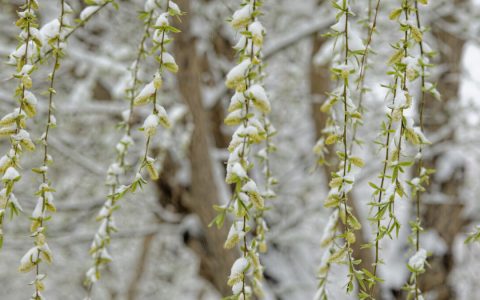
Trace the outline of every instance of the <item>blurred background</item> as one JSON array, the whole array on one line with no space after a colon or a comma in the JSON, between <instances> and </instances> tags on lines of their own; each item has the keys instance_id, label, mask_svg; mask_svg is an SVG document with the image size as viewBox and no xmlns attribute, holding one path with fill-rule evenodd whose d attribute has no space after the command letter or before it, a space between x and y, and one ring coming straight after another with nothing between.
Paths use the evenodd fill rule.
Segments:
<instances>
[{"instance_id":1,"label":"blurred background","mask_svg":"<svg viewBox=\"0 0 480 300\"><path fill-rule=\"evenodd\" d=\"M170 46L179 66L178 76L167 77L160 99L174 121L174 128L157 136L152 147L162 162L160 179L122 201L116 219L119 232L113 235L110 252L114 259L94 288L93 299L146 299L215 300L231 292L225 282L237 253L222 249L229 226L220 230L206 227L215 216L213 205L228 202L230 191L223 178L232 130L223 124L231 93L225 89L224 77L235 62L235 34L226 21L241 3L234 0L178 0L179 7L187 13L177 25L182 31ZM272 158L273 173L278 178L277 195L265 217L270 228L267 238L269 250L264 256L266 299L297 300L312 299L317 285L316 273L322 254L319 243L330 211L322 206L328 190L328 177L335 163L332 155L329 166L318 166L312 149L325 125L326 116L318 110L333 85L330 79L329 67L333 54L333 42L323 37L334 19L329 2L320 0L266 0L261 19L267 32L264 54L267 65L266 87L272 104L271 121L279 132L273 139L278 149ZM118 0L118 11L109 5L69 38L56 85L57 128L52 131L50 146L55 162L51 168L51 179L55 186L57 211L49 225L49 244L55 256L54 263L46 267L46 299L81 299L85 296L84 275L91 262L88 249L97 227L95 216L105 200L107 189L103 184L108 166L115 156L115 146L123 134L116 127L127 105L125 89L143 29L138 13L145 3L139 0ZM480 244L464 245L465 236L480 220L479 186L480 153L480 0L439 0L421 8L424 27L431 28L424 38L430 48L437 51L430 77L442 95L441 102L428 96L425 111L425 128L432 145L425 150L426 164L437 169L423 198L423 247L432 253L426 275L421 277L421 287L426 299L480 299ZM372 239L371 227L367 219L372 191L368 184L381 170L381 160L375 140L385 116L383 84L388 84L386 60L393 54L389 43L396 41L402 33L394 30L387 14L399 4L395 1L383 1L366 82L371 91L366 95L364 123L358 134L365 144L357 150L367 163L357 178L352 204L363 225L358 245ZM22 180L17 185L16 195L25 212L5 225L5 243L0 254L0 300L28 299L32 292L28 285L33 275L17 273L19 260L31 245L28 217L35 204L34 190L40 178L29 170L41 163L40 150L33 155L24 155ZM397 239L383 243L384 263L379 274L386 279L378 299L403 299L401 288L408 276L406 263L411 254L407 240L413 207L406 197L396 205L403 227ZM17 44L16 11L23 1L0 0L0 54L4 63ZM47 77L52 61L47 59L35 74L33 90L39 99L39 116L29 122L32 136L39 139L47 110ZM3 63L0 69L0 111L3 115L14 108L15 80L8 79L16 70ZM332 299L357 299L355 295L344 295L345 271L342 266L335 266L333 279L328 283ZM40 0L39 23L44 24L58 17L59 7L57 0ZM143 133L134 130L135 145L130 152L128 161L134 166L143 151ZM149 57L141 67L140 78L146 82L155 71L155 61ZM373 1L352 1L359 23ZM135 128L140 127L148 111L141 108L134 111ZM367 264L373 259L370 251L358 249L357 256ZM77 16L85 5L80 1L69 1ZM366 38L366 29L360 22L357 27L360 36ZM4 154L9 143L2 138L0 148ZM261 174L252 174L261 180Z\"/></svg>"}]
</instances>

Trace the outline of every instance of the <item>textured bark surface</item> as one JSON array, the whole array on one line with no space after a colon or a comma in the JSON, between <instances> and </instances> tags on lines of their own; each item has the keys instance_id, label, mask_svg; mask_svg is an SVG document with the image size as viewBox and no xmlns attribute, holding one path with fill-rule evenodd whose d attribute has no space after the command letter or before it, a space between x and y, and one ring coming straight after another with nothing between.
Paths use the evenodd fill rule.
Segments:
<instances>
[{"instance_id":1,"label":"textured bark surface","mask_svg":"<svg viewBox=\"0 0 480 300\"><path fill-rule=\"evenodd\" d=\"M144 237L142 245L142 249L137 261L136 265L136 269L134 273L134 277L133 277L128 289L127 294L127 300L134 300L139 299L135 296L137 295L137 291L141 282L141 280L146 268L146 264L149 257L149 252L153 241L155 236L153 233Z\"/></svg>"},{"instance_id":2,"label":"textured bark surface","mask_svg":"<svg viewBox=\"0 0 480 300\"><path fill-rule=\"evenodd\" d=\"M223 244L226 239L228 227L226 223L223 229L208 228L208 224L213 220L217 213L212 209L212 205L220 203L218 188L214 179L213 164L210 151L210 127L208 117L202 103L200 79L201 75L200 66L201 60L196 52L196 42L191 33L190 13L182 16L182 22L175 25L183 32L176 37L175 48L176 59L179 66L178 81L178 87L183 100L188 106L195 127L192 137L189 153L191 168L191 184L189 196L186 205L190 210L198 216L202 226L203 234L202 239L191 240L190 245L197 253L201 260L201 274L207 279L224 295L230 294L230 288L225 284L230 272L230 268L234 261L236 256L234 251L223 250ZM179 0L178 5L185 11L190 12L190 0Z\"/></svg>"}]
</instances>

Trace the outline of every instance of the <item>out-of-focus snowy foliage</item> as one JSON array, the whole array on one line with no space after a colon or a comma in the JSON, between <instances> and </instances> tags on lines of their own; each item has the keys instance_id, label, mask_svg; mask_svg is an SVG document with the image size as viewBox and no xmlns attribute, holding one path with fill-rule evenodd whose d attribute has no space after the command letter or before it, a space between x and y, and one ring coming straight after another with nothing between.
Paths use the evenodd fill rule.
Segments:
<instances>
[{"instance_id":1,"label":"out-of-focus snowy foliage","mask_svg":"<svg viewBox=\"0 0 480 300\"><path fill-rule=\"evenodd\" d=\"M132 66L145 25L138 17L139 11L145 9L145 0L121 0L117 11L109 4L68 38L55 84L56 126L49 138L49 153L55 161L47 170L54 189L56 212L48 223L48 245L53 255L53 264L42 264L46 289L42 294L47 299L81 299L85 297L84 276L91 262L88 251L99 224L95 220L110 190L104 184L110 164L117 154L115 147L125 131L116 127L125 117ZM269 228L266 238L269 252L261 256L267 280L264 284L265 299L313 300L318 284L318 269L325 254L321 245L323 232L332 227L330 213L323 205L328 193L328 180L317 166L317 157L312 150L317 141L312 113L309 70L339 59L333 40L326 43L317 53L312 53L312 32L326 33L334 21L330 3L312 0L265 0L260 18L268 36L264 42L265 77L264 85L271 110L269 117L278 134L273 137L277 150L270 158L272 172L278 180L275 190L276 198L269 203L272 207L264 216ZM108 253L113 259L94 288L93 299L221 299L214 286L199 274L199 258L184 242L185 234L198 232L199 220L194 214L182 218L159 205L157 185L150 182L134 194L127 194L116 214L117 233L113 233ZM456 132L454 140L445 139L451 131L437 132L426 137L433 143L428 153L442 153L436 162L437 172L432 176L439 182L457 176L459 167L466 166L459 198L464 205L465 231L456 236L454 244L454 267L449 280L459 299L474 299L480 292L480 247L479 243L463 244L467 235L480 221L478 174L480 170L479 134L480 116L480 71L480 47L478 14L480 4L477 0L456 6L450 1L432 1L421 11L424 26L429 27L442 16L454 12L453 22L438 25L466 40L459 77L461 81L459 101L448 104L449 117L444 127ZM350 193L356 199L364 235L372 238L375 231L366 220L372 191L367 182L376 180L382 166L382 158L375 141L385 114L386 76L391 47L403 35L393 29L387 14L399 6L399 1L383 1L372 45L365 85L372 90L364 98L364 126L358 128L358 135L365 143L354 151L366 164L355 178L355 187ZM220 42L214 38L221 35L233 46L240 37L226 21L238 9L240 0L192 0L190 14L198 55L210 64L202 76L204 107L209 110L219 102L226 112L231 99L225 88L225 76L238 63L232 55L219 53ZM3 227L4 241L0 256L0 299L28 299L33 293L28 285L34 273L17 273L21 259L32 247L29 218L37 205L36 192L42 178L30 170L42 164L42 151L25 152L21 165L21 180L15 183L15 197L24 210L12 220L7 215ZM407 241L412 209L410 201L398 201L396 205L397 216L402 226L398 238L381 242L384 263L379 270L386 299L393 299L391 289L400 289L406 282L410 272L407 267L429 270L425 255L445 253L447 246L440 231L430 230L423 232L420 252L411 250ZM177 89L177 78L166 72L159 101L173 125L170 131L158 128L151 145L152 153L158 155L157 168L167 155L179 165L175 179L187 187L190 179L188 155L192 121ZM18 44L18 29L14 25L21 0L0 0L0 116L12 112L18 105L13 96L18 80L11 78L16 68L5 64ZM32 75L32 92L37 101L37 116L27 122L31 141L38 142L44 130L48 106L48 77L52 62L49 58ZM151 107L138 106L133 114L132 146L126 159L135 169L144 153L145 133L136 129L143 126L147 134L152 126ZM40 0L36 18L45 36L54 35L60 6L58 0ZM329 277L330 299L356 299L355 294L345 295L346 266L332 265ZM147 57L139 71L139 91L153 80L158 64L152 57ZM360 49L367 32L362 24L353 23L355 39L351 48ZM82 1L67 1L75 13L66 17L72 25L86 6ZM423 36L426 50L444 47L429 31ZM212 142L212 155L219 166L227 161L228 149L215 149ZM352 10L365 17L369 1L351 1ZM425 201L440 203L448 200L447 196L434 190L425 196ZM250 87L263 108L267 106L262 88ZM0 153L7 153L11 143L3 137L0 143ZM433 83L444 66L440 64L430 70ZM230 190L222 184L222 204L228 203ZM257 172L250 175L258 182L263 182L263 173ZM244 263L240 260L231 271L241 272ZM226 126L220 129L230 137L235 130ZM140 257L147 260L138 276ZM408 154L415 155L417 148L409 147ZM434 295L425 294L425 299L436 299ZM135 284L135 298L129 294ZM151 243L143 254L147 240ZM17 176L10 170L7 177Z\"/></svg>"}]
</instances>

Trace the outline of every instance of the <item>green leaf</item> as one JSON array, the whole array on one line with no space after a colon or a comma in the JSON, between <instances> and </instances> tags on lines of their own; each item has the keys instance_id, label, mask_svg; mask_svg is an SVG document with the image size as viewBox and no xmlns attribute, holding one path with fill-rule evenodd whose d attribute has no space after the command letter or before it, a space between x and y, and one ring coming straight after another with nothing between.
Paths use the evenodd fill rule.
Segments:
<instances>
[{"instance_id":1,"label":"green leaf","mask_svg":"<svg viewBox=\"0 0 480 300\"><path fill-rule=\"evenodd\" d=\"M388 64L391 65L395 64L399 62L400 62L404 55L404 51L403 49L399 49L394 55L392 55L388 61Z\"/></svg>"},{"instance_id":2,"label":"green leaf","mask_svg":"<svg viewBox=\"0 0 480 300\"><path fill-rule=\"evenodd\" d=\"M402 8L398 8L394 10L390 13L389 18L391 20L397 20L401 14L403 10Z\"/></svg>"},{"instance_id":3,"label":"green leaf","mask_svg":"<svg viewBox=\"0 0 480 300\"><path fill-rule=\"evenodd\" d=\"M419 28L418 28L415 26L410 26L411 30L412 36L417 43L420 43L422 41L423 37L423 35Z\"/></svg>"},{"instance_id":4,"label":"green leaf","mask_svg":"<svg viewBox=\"0 0 480 300\"><path fill-rule=\"evenodd\" d=\"M165 68L173 73L177 73L178 72L178 68L177 64L173 63L164 63Z\"/></svg>"},{"instance_id":5,"label":"green leaf","mask_svg":"<svg viewBox=\"0 0 480 300\"><path fill-rule=\"evenodd\" d=\"M337 263L342 262L346 254L347 253L346 248L342 248L340 249L331 255L328 261L330 263Z\"/></svg>"},{"instance_id":6,"label":"green leaf","mask_svg":"<svg viewBox=\"0 0 480 300\"><path fill-rule=\"evenodd\" d=\"M337 196L333 196L329 197L325 200L324 205L325 208L329 208L338 207L340 202L340 198Z\"/></svg>"},{"instance_id":7,"label":"green leaf","mask_svg":"<svg viewBox=\"0 0 480 300\"><path fill-rule=\"evenodd\" d=\"M362 159L358 157L351 157L349 158L351 163L356 166L361 168L364 167L365 163L364 163L363 159Z\"/></svg>"},{"instance_id":8,"label":"green leaf","mask_svg":"<svg viewBox=\"0 0 480 300\"><path fill-rule=\"evenodd\" d=\"M221 213L217 215L208 226L209 227L213 227L211 226L216 225L218 229L219 228L223 227L224 222L225 218L225 213Z\"/></svg>"},{"instance_id":9,"label":"green leaf","mask_svg":"<svg viewBox=\"0 0 480 300\"><path fill-rule=\"evenodd\" d=\"M350 227L355 230L360 230L362 226L361 225L359 221L358 221L356 217L351 214L349 214L349 216L347 220Z\"/></svg>"},{"instance_id":10,"label":"green leaf","mask_svg":"<svg viewBox=\"0 0 480 300\"><path fill-rule=\"evenodd\" d=\"M330 135L326 138L325 143L327 145L331 145L337 142L339 137L337 135L333 134L331 135Z\"/></svg>"}]
</instances>

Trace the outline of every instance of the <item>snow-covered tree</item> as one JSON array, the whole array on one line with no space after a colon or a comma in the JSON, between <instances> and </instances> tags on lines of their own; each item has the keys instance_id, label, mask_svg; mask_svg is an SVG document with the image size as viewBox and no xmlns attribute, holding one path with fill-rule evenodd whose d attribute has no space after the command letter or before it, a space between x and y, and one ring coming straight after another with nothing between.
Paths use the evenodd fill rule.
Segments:
<instances>
[{"instance_id":1,"label":"snow-covered tree","mask_svg":"<svg viewBox=\"0 0 480 300\"><path fill-rule=\"evenodd\" d=\"M478 2L463 0L445 1L409 0L383 1L193 0L3 0L0 4L0 50L4 63L0 71L0 249L0 299L248 299L474 299L478 292L479 209L477 195L479 104L475 97L480 91Z\"/></svg>"}]
</instances>

